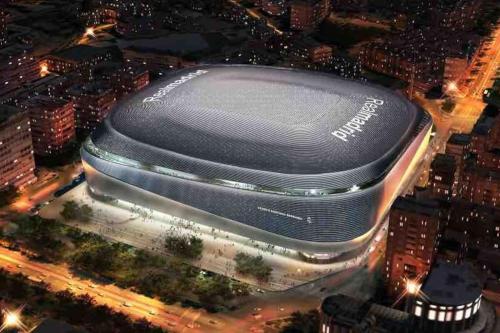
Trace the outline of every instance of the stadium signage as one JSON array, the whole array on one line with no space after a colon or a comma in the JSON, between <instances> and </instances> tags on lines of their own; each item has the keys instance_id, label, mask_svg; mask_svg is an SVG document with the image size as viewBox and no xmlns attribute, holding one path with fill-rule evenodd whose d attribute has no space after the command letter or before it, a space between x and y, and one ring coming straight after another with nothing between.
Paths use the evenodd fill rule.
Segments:
<instances>
[{"instance_id":1,"label":"stadium signage","mask_svg":"<svg viewBox=\"0 0 500 333\"><path fill-rule=\"evenodd\" d=\"M162 100L162 98L172 90L186 82L201 75L208 73L208 71L206 70L197 70L196 72L192 72L188 74L181 77L175 81L159 89L157 93L150 97L145 98L142 103L157 102L158 102Z\"/></svg>"},{"instance_id":2,"label":"stadium signage","mask_svg":"<svg viewBox=\"0 0 500 333\"><path fill-rule=\"evenodd\" d=\"M384 104L385 101L371 97L369 97L365 102L358 113L347 123L331 133L335 137L345 142L349 142L349 137L356 137L355 132L363 132L363 128L367 121L373 116L379 116L376 112L378 107Z\"/></svg>"}]
</instances>

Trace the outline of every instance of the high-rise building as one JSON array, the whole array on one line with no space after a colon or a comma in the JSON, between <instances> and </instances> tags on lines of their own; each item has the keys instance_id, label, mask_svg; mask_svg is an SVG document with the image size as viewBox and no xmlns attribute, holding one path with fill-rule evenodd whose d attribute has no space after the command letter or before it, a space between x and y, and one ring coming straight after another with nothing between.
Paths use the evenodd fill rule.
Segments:
<instances>
[{"instance_id":1,"label":"high-rise building","mask_svg":"<svg viewBox=\"0 0 500 333\"><path fill-rule=\"evenodd\" d=\"M48 67L48 71L58 73L65 73L77 70L85 70L102 63L113 59L117 51L113 48L98 47L94 47L86 45L79 45L65 49L59 52L50 55L44 60Z\"/></svg>"},{"instance_id":2,"label":"high-rise building","mask_svg":"<svg viewBox=\"0 0 500 333\"><path fill-rule=\"evenodd\" d=\"M110 85L112 86L117 98L119 99L125 95L139 91L146 87L150 83L149 76L149 71L141 67L131 66L131 65L119 69L115 71L108 77Z\"/></svg>"},{"instance_id":3,"label":"high-rise building","mask_svg":"<svg viewBox=\"0 0 500 333\"><path fill-rule=\"evenodd\" d=\"M450 200L454 191L454 187L456 178L456 161L454 157L449 155L443 154L437 154L431 164L429 172L429 187L432 193L433 197L442 199L446 200Z\"/></svg>"},{"instance_id":4,"label":"high-rise building","mask_svg":"<svg viewBox=\"0 0 500 333\"><path fill-rule=\"evenodd\" d=\"M287 1L283 0L262 0L261 2L262 8L262 10L270 15L275 16L280 16L286 13L286 7Z\"/></svg>"},{"instance_id":5,"label":"high-rise building","mask_svg":"<svg viewBox=\"0 0 500 333\"><path fill-rule=\"evenodd\" d=\"M36 180L34 172L35 167L29 117L26 112L22 112L18 109L10 106L0 104L0 190L9 186L20 187L31 183Z\"/></svg>"},{"instance_id":6,"label":"high-rise building","mask_svg":"<svg viewBox=\"0 0 500 333\"><path fill-rule=\"evenodd\" d=\"M5 11L4 12L1 8L0 11L0 46L2 46L6 44L7 42L7 19Z\"/></svg>"},{"instance_id":7,"label":"high-rise building","mask_svg":"<svg viewBox=\"0 0 500 333\"><path fill-rule=\"evenodd\" d=\"M439 205L436 201L420 200L409 197L399 197L394 203L390 210L386 255L385 279L388 293L391 297L395 298L400 295L405 289L405 279L410 279L421 278L426 275L433 261L440 230L440 212Z\"/></svg>"},{"instance_id":8,"label":"high-rise building","mask_svg":"<svg viewBox=\"0 0 500 333\"><path fill-rule=\"evenodd\" d=\"M469 134L463 134L453 133L447 142L446 147L445 153L450 156L452 156L455 160L456 173L453 196L459 195L457 192L458 188L459 179L465 165L465 161L470 157L471 138Z\"/></svg>"},{"instance_id":9,"label":"high-rise building","mask_svg":"<svg viewBox=\"0 0 500 333\"><path fill-rule=\"evenodd\" d=\"M462 200L458 201L452 201L448 211L448 219L446 227L446 231L442 238L458 240L464 248L463 251L466 255L471 249L477 251L489 249L492 250L498 250L500 247L500 209L493 207L471 203Z\"/></svg>"},{"instance_id":10,"label":"high-rise building","mask_svg":"<svg viewBox=\"0 0 500 333\"><path fill-rule=\"evenodd\" d=\"M8 47L0 50L0 95L2 95L18 88L24 84L37 79L40 78L40 72L39 63L28 51L14 47Z\"/></svg>"},{"instance_id":11,"label":"high-rise building","mask_svg":"<svg viewBox=\"0 0 500 333\"><path fill-rule=\"evenodd\" d=\"M28 110L31 121L31 129L35 154L41 156L55 155L65 151L69 143L75 138L75 122L73 102L54 98L46 96L40 95L23 103L23 106Z\"/></svg>"},{"instance_id":12,"label":"high-rise building","mask_svg":"<svg viewBox=\"0 0 500 333\"><path fill-rule=\"evenodd\" d=\"M68 91L68 97L71 98L74 104L76 129L83 134L88 133L95 129L104 119L108 114L116 101L116 97L112 88L101 82L95 82L87 84L73 86Z\"/></svg>"},{"instance_id":13,"label":"high-rise building","mask_svg":"<svg viewBox=\"0 0 500 333\"><path fill-rule=\"evenodd\" d=\"M465 167L459 183L459 191L462 198L472 203L484 205L488 205L494 207L500 205L500 171L498 171L482 168L472 163Z\"/></svg>"},{"instance_id":14,"label":"high-rise building","mask_svg":"<svg viewBox=\"0 0 500 333\"><path fill-rule=\"evenodd\" d=\"M301 0L292 2L290 8L290 28L294 30L309 30L313 29L317 26L330 14L331 8L331 4L330 0Z\"/></svg>"}]
</instances>

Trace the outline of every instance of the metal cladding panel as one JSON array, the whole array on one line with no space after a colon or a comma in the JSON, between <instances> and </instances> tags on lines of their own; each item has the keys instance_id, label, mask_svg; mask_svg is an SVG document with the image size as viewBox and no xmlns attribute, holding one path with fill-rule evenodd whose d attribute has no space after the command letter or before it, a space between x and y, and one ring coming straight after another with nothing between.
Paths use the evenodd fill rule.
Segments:
<instances>
[{"instance_id":1,"label":"metal cladding panel","mask_svg":"<svg viewBox=\"0 0 500 333\"><path fill-rule=\"evenodd\" d=\"M418 131L419 126L429 121L425 113L402 97L388 90L320 73L253 66L205 66L183 70L150 86L115 108L105 124L92 134L92 141L100 149L141 162L166 167L211 179L216 178L251 184L289 188L345 188L371 181L388 170ZM334 135L345 130L351 134ZM365 111L372 106L371 115ZM374 101L384 101L379 106Z\"/></svg>"},{"instance_id":2,"label":"metal cladding panel","mask_svg":"<svg viewBox=\"0 0 500 333\"><path fill-rule=\"evenodd\" d=\"M193 181L189 181L117 164L100 159L93 156L83 150L82 155L83 160L99 172L129 184L159 195L213 214L226 218L275 234L298 240L312 242L347 242L365 234L373 227L377 220L376 216L383 191L384 181L364 190L331 196L303 197L284 196L229 188ZM103 183L88 176L89 185L102 193L108 193L109 188L101 188ZM125 201L129 197L129 193L122 193L117 196Z\"/></svg>"}]
</instances>

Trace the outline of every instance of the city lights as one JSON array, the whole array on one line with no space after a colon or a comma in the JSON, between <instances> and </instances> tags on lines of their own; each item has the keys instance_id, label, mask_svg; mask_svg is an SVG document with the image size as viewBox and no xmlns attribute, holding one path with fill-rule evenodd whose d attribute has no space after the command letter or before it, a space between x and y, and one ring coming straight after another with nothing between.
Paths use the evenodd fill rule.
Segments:
<instances>
[{"instance_id":1,"label":"city lights","mask_svg":"<svg viewBox=\"0 0 500 333\"><path fill-rule=\"evenodd\" d=\"M18 314L13 312L7 312L4 317L4 323L5 327L16 327L20 326L20 319Z\"/></svg>"},{"instance_id":2,"label":"city lights","mask_svg":"<svg viewBox=\"0 0 500 333\"><path fill-rule=\"evenodd\" d=\"M3 311L3 322L0 328L0 332L4 332L5 330L12 329L14 328L19 330L19 332L27 332L29 331L22 322L20 314L22 309L20 308L14 311L4 310Z\"/></svg>"},{"instance_id":3,"label":"city lights","mask_svg":"<svg viewBox=\"0 0 500 333\"><path fill-rule=\"evenodd\" d=\"M406 282L406 290L408 294L412 295L416 295L419 293L421 285L416 281L414 280L409 280L409 278Z\"/></svg>"},{"instance_id":4,"label":"city lights","mask_svg":"<svg viewBox=\"0 0 500 333\"><path fill-rule=\"evenodd\" d=\"M448 83L447 87L447 91L452 92L454 92L458 90L458 87L456 82L452 81L453 82Z\"/></svg>"},{"instance_id":5,"label":"city lights","mask_svg":"<svg viewBox=\"0 0 500 333\"><path fill-rule=\"evenodd\" d=\"M40 76L43 77L49 74L48 65L45 63L41 63L40 66Z\"/></svg>"},{"instance_id":6,"label":"city lights","mask_svg":"<svg viewBox=\"0 0 500 333\"><path fill-rule=\"evenodd\" d=\"M87 29L86 27L85 34L83 34L87 37L91 37L93 38L97 37L95 35L95 31L93 27L88 27Z\"/></svg>"},{"instance_id":7,"label":"city lights","mask_svg":"<svg viewBox=\"0 0 500 333\"><path fill-rule=\"evenodd\" d=\"M234 0L159 1L148 0L52 1L4 0L0 6L0 234L1 273L0 333L96 331L96 327L108 332L248 332L313 330L322 333L368 329L374 332L453 333L494 331L500 320L500 274L498 270L500 237L500 14L491 0L430 1Z\"/></svg>"}]
</instances>

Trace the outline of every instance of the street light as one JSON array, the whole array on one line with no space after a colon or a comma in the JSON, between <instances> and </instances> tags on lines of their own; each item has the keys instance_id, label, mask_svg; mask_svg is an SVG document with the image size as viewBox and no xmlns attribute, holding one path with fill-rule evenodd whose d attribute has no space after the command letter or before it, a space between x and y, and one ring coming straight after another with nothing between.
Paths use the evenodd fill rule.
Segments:
<instances>
[{"instance_id":1,"label":"street light","mask_svg":"<svg viewBox=\"0 0 500 333\"><path fill-rule=\"evenodd\" d=\"M406 281L406 290L408 294L414 296L418 294L421 286L417 281L408 279Z\"/></svg>"},{"instance_id":2,"label":"street light","mask_svg":"<svg viewBox=\"0 0 500 333\"><path fill-rule=\"evenodd\" d=\"M95 32L93 27L88 27L87 29L86 27L85 36L95 37Z\"/></svg>"},{"instance_id":3,"label":"street light","mask_svg":"<svg viewBox=\"0 0 500 333\"><path fill-rule=\"evenodd\" d=\"M458 87L456 82L454 81L447 83L447 91L452 92L454 92L458 90Z\"/></svg>"},{"instance_id":4,"label":"street light","mask_svg":"<svg viewBox=\"0 0 500 333\"><path fill-rule=\"evenodd\" d=\"M4 316L4 321L3 326L7 328L19 327L21 326L20 317L18 313L14 312L9 312L7 311Z\"/></svg>"},{"instance_id":5,"label":"street light","mask_svg":"<svg viewBox=\"0 0 500 333\"><path fill-rule=\"evenodd\" d=\"M42 63L41 65L40 63L40 76L42 77L46 76L49 72L48 69L48 65L46 63Z\"/></svg>"}]
</instances>

